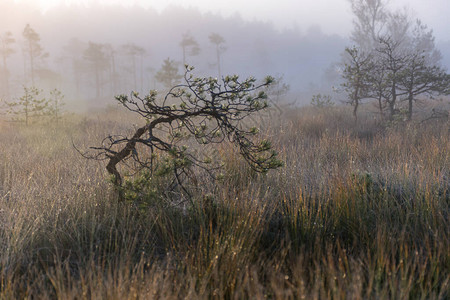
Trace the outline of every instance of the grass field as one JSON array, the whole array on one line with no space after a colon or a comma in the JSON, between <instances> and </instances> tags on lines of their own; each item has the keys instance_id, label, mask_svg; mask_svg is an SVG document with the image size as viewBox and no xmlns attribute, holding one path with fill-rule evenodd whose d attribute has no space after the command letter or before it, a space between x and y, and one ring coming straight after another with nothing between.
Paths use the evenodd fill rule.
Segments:
<instances>
[{"instance_id":1,"label":"grass field","mask_svg":"<svg viewBox=\"0 0 450 300\"><path fill-rule=\"evenodd\" d=\"M106 113L68 117L58 125L39 125L26 127L16 124L0 123L0 299L45 298L72 299L321 299L448 299L450 280L450 209L450 129L448 123L435 122L382 125L370 117L361 117L356 127L349 110L337 107L323 110L311 108L291 109L281 116L264 119L262 133L272 141L285 166L265 175L253 173L238 156L225 146L220 154L225 162L225 180L219 183L206 182L195 192L193 204L175 205L161 194L152 197L144 206L133 203L118 203L103 162L84 159L74 148L72 142L81 149L98 144L103 137L113 133L130 134L135 121L130 115L113 110Z\"/></svg>"}]
</instances>

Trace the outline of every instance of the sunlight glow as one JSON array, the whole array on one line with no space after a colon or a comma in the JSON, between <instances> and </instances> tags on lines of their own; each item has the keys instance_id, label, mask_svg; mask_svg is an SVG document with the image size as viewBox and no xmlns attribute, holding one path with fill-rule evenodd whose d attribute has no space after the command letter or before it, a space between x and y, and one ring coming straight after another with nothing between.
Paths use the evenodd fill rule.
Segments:
<instances>
[{"instance_id":1,"label":"sunlight glow","mask_svg":"<svg viewBox=\"0 0 450 300\"><path fill-rule=\"evenodd\" d=\"M186 8L195 8L204 13L219 13L225 17L229 17L238 14L244 19L250 21L258 20L271 22L279 29L299 28L304 31L315 24L319 24L322 31L329 34L333 33L345 35L351 30L352 18L350 7L348 0L279 0L275 1L257 0L163 0L14 0L14 2L23 3L36 7L43 13L60 6L81 6L88 7L98 5L121 5L125 7L139 6L147 9L151 8L159 12L171 6L180 6ZM390 5L397 9L407 7L434 30L438 38L445 40L449 39L447 16L450 14L449 0L390 0Z\"/></svg>"}]
</instances>

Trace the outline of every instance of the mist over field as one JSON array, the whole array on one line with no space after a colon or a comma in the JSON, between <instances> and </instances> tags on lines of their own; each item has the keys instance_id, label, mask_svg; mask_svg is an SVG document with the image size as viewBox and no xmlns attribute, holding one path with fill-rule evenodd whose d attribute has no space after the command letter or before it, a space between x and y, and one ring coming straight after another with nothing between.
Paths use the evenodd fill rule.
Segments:
<instances>
[{"instance_id":1,"label":"mist over field","mask_svg":"<svg viewBox=\"0 0 450 300\"><path fill-rule=\"evenodd\" d=\"M73 7L53 9L44 14L34 10L27 11L26 7L2 3L0 9L5 16L0 22L3 28L10 30L17 41L17 52L10 58L12 90L20 92L23 83L31 82L29 78L24 78L24 58L21 52L22 44L22 31L28 22L40 36L42 48L50 55L38 63L43 72L39 79L45 86L54 86L60 89L70 98L94 99L95 93L90 74L85 69L80 84L84 87L77 91L74 87L74 59L82 59L83 53L89 42L110 45L115 53L115 69L120 82L114 89L110 87L108 71L104 69L102 81L102 98L112 97L111 89L118 93L125 93L131 90L146 91L163 87L153 78L165 59L170 58L176 62L181 73L184 68L182 49L180 45L183 35L189 33L199 44L200 54L186 58L186 62L196 67L196 74L218 77L214 45L207 38L213 32L220 34L225 40L225 50L221 58L222 75L238 74L244 77L251 76L261 78L267 75L282 76L286 83L290 84L294 99L303 104L309 102L310 95L322 89L327 90L335 83L332 64L338 61L340 53L335 49L343 49L349 39L336 35L328 35L322 32L318 25L305 29L278 30L270 23L245 21L239 16L225 18L217 14L202 14L196 9L187 9L176 7L171 7L159 13L151 9L145 10L139 7L127 8L116 6ZM143 48L146 52L139 58L139 70L130 70L131 60L120 48L129 42ZM130 81L133 72L137 73L139 83L136 87ZM69 44L75 40L78 44L78 50Z\"/></svg>"},{"instance_id":2,"label":"mist over field","mask_svg":"<svg viewBox=\"0 0 450 300\"><path fill-rule=\"evenodd\" d=\"M88 105L96 97L95 104L103 103L118 93L126 93L132 90L143 92L164 87L154 78L166 58L174 61L181 74L184 70L183 62L196 67L196 75L218 77L215 47L207 37L212 33L220 34L224 39L224 49L220 59L222 75L238 74L244 77L253 76L260 78L269 75L282 78L290 87L290 100L302 105L309 103L313 94L321 93L333 94L334 101L344 101L343 97L333 93L333 88L340 84L339 65L343 48L352 44L347 35L323 32L319 19L310 25L279 28L271 21L246 21L237 13L225 17L217 12L204 12L194 7L169 6L161 10L135 5L124 6L95 3L84 5L53 6L44 11L38 5L33 6L26 2L7 0L0 3L1 18L0 25L5 31L10 31L15 42L12 48L14 53L7 58L11 95L17 96L21 92L22 86L30 84L29 63L22 34L27 23L39 36L44 55L36 61L37 79L41 88L59 88L74 108L73 101L79 101L79 105ZM102 51L105 61L100 73L100 97L95 90L92 73L86 63L85 51L90 41L103 47ZM180 44L184 35L189 35L198 43L199 53L183 59L183 51ZM438 39L437 45L443 54L442 65L446 67L450 66L450 41ZM144 53L130 55L123 46L132 45L140 48ZM342 19L343 28L347 28L351 21L348 15L346 20ZM2 94L6 97L4 85ZM328 22L325 15L323 22Z\"/></svg>"},{"instance_id":3,"label":"mist over field","mask_svg":"<svg viewBox=\"0 0 450 300\"><path fill-rule=\"evenodd\" d=\"M314 0L245 1L167 0L0 0L0 299L440 299L450 299L450 73L450 40L447 17L450 13L446 0Z\"/></svg>"}]
</instances>

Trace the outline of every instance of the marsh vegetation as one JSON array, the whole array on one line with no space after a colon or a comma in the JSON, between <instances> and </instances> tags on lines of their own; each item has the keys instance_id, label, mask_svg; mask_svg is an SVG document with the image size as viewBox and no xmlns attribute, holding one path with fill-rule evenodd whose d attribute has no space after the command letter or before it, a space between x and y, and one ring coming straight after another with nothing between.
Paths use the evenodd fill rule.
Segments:
<instances>
[{"instance_id":1,"label":"marsh vegetation","mask_svg":"<svg viewBox=\"0 0 450 300\"><path fill-rule=\"evenodd\" d=\"M0 140L0 298L49 298L72 299L86 298L121 299L184 298L233 298L314 299L323 298L346 299L445 299L448 295L450 164L450 139L448 123L431 121L420 124L412 122L382 126L368 114L360 118L358 127L354 125L351 109L339 107L290 109L280 117L272 116L262 123L261 134L269 138L286 166L263 174L254 173L244 160L233 154L231 145L224 144L219 154L224 160L224 179L220 183L202 182L203 190L196 188L192 204L177 204L161 190L165 185L164 178L151 182L152 195L140 201L117 202L103 162L86 161L71 145L89 147L111 132L129 132L136 120L128 113L114 108L107 112L67 116L58 126L41 124L29 127L1 122Z\"/></svg>"}]
</instances>

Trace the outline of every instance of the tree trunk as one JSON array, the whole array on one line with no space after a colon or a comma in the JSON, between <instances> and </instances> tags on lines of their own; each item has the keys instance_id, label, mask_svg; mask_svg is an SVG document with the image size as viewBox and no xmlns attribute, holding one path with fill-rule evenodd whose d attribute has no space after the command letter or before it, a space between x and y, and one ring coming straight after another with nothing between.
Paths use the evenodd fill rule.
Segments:
<instances>
[{"instance_id":1,"label":"tree trunk","mask_svg":"<svg viewBox=\"0 0 450 300\"><path fill-rule=\"evenodd\" d=\"M100 80L98 68L97 67L95 71L96 87L96 98L99 98L100 96Z\"/></svg>"},{"instance_id":2,"label":"tree trunk","mask_svg":"<svg viewBox=\"0 0 450 300\"><path fill-rule=\"evenodd\" d=\"M31 79L33 87L35 85L34 76L34 55L31 43L31 40L29 43L30 65Z\"/></svg>"},{"instance_id":3,"label":"tree trunk","mask_svg":"<svg viewBox=\"0 0 450 300\"><path fill-rule=\"evenodd\" d=\"M382 102L382 98L383 97L379 96L378 100L380 115L381 119L383 119L384 115L383 107Z\"/></svg>"},{"instance_id":4,"label":"tree trunk","mask_svg":"<svg viewBox=\"0 0 450 300\"><path fill-rule=\"evenodd\" d=\"M392 97L391 101L388 102L389 106L390 118L392 119L394 117L395 113L395 108L397 93L396 95L395 80L392 84L392 88L391 89L392 93Z\"/></svg>"},{"instance_id":5,"label":"tree trunk","mask_svg":"<svg viewBox=\"0 0 450 300\"><path fill-rule=\"evenodd\" d=\"M9 87L9 73L7 67L6 59L6 55L3 55L3 69L4 73L5 87L6 96L8 99L10 94Z\"/></svg>"},{"instance_id":6,"label":"tree trunk","mask_svg":"<svg viewBox=\"0 0 450 300\"><path fill-rule=\"evenodd\" d=\"M412 118L413 108L413 100L414 100L412 92L410 90L408 97L408 120L409 122Z\"/></svg>"},{"instance_id":7,"label":"tree trunk","mask_svg":"<svg viewBox=\"0 0 450 300\"><path fill-rule=\"evenodd\" d=\"M218 45L217 47L217 56L218 72L218 77L219 81L221 77L221 73L220 58L220 50Z\"/></svg>"},{"instance_id":8,"label":"tree trunk","mask_svg":"<svg viewBox=\"0 0 450 300\"><path fill-rule=\"evenodd\" d=\"M132 55L132 61L133 77L134 86L133 90L137 92L137 80L136 71L137 73L136 66L136 59L135 55Z\"/></svg>"},{"instance_id":9,"label":"tree trunk","mask_svg":"<svg viewBox=\"0 0 450 300\"><path fill-rule=\"evenodd\" d=\"M357 112L359 104L359 101L355 101L353 112L353 115L355 119L355 124L357 124Z\"/></svg>"}]
</instances>

